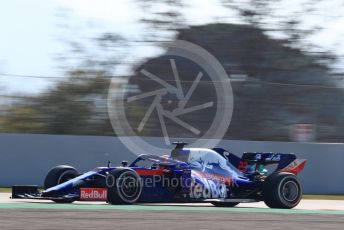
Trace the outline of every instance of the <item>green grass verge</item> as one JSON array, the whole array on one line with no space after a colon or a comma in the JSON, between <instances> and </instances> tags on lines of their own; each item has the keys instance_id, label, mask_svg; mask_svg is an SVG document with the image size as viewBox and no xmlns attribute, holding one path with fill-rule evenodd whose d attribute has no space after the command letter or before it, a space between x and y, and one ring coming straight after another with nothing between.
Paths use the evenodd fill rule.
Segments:
<instances>
[{"instance_id":1,"label":"green grass verge","mask_svg":"<svg viewBox=\"0 0 344 230\"><path fill-rule=\"evenodd\" d=\"M0 193L10 193L11 192L11 188L0 188Z\"/></svg>"},{"instance_id":2,"label":"green grass verge","mask_svg":"<svg viewBox=\"0 0 344 230\"><path fill-rule=\"evenodd\" d=\"M305 194L304 196L303 194L303 199L309 199L326 200L344 200L344 195L319 195Z\"/></svg>"}]
</instances>

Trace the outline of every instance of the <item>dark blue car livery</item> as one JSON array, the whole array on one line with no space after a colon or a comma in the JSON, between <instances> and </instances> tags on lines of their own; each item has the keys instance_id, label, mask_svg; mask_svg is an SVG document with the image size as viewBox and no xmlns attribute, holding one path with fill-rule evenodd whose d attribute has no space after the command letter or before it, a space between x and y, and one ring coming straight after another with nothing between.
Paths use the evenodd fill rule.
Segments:
<instances>
[{"instance_id":1,"label":"dark blue car livery","mask_svg":"<svg viewBox=\"0 0 344 230\"><path fill-rule=\"evenodd\" d=\"M302 197L302 187L297 175L305 166L306 160L296 158L295 154L273 153L245 153L240 157L220 148L209 149L205 148L185 148L185 143L178 143L169 156L141 155L129 165L124 161L121 166L115 167L98 167L88 172L81 174L73 167L64 165L56 166L49 171L44 182L44 190L40 191L36 186L12 186L12 198L23 199L45 199L52 200L58 203L68 203L76 201L97 200L105 201L111 204L123 204L167 202L211 202L214 206L232 207L242 202L255 202L264 201L270 208L293 208L299 203Z\"/></svg>"}]
</instances>

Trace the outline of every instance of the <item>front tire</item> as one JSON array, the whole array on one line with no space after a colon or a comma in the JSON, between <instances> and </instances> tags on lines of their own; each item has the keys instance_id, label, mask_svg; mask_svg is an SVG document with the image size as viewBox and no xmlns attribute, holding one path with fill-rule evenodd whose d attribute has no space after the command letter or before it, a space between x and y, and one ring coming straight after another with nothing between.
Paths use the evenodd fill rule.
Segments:
<instances>
[{"instance_id":1,"label":"front tire","mask_svg":"<svg viewBox=\"0 0 344 230\"><path fill-rule=\"evenodd\" d=\"M290 173L275 173L268 176L265 182L263 189L263 193L264 201L267 206L271 208L290 209L298 205L302 198L302 189L301 184L298 178L294 175Z\"/></svg>"},{"instance_id":2,"label":"front tire","mask_svg":"<svg viewBox=\"0 0 344 230\"><path fill-rule=\"evenodd\" d=\"M106 184L108 188L108 202L111 204L132 204L136 202L139 198L141 194L142 190L142 185L140 176L133 170L129 169L116 169L108 173L106 180Z\"/></svg>"},{"instance_id":3,"label":"front tire","mask_svg":"<svg viewBox=\"0 0 344 230\"><path fill-rule=\"evenodd\" d=\"M45 190L72 179L78 176L79 174L76 169L70 166L64 165L60 165L55 167L50 170L45 178L44 183L44 188ZM52 200L57 203L70 203L74 202L74 200L68 199L56 199Z\"/></svg>"}]
</instances>

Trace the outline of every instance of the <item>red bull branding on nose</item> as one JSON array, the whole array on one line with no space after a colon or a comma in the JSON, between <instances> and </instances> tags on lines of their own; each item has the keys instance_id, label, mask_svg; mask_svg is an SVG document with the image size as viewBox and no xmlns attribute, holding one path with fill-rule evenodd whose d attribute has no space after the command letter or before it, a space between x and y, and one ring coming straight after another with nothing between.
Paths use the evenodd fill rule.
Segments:
<instances>
[{"instance_id":1,"label":"red bull branding on nose","mask_svg":"<svg viewBox=\"0 0 344 230\"><path fill-rule=\"evenodd\" d=\"M107 199L107 189L105 188L81 188L80 191L80 200L87 201L106 201Z\"/></svg>"}]
</instances>

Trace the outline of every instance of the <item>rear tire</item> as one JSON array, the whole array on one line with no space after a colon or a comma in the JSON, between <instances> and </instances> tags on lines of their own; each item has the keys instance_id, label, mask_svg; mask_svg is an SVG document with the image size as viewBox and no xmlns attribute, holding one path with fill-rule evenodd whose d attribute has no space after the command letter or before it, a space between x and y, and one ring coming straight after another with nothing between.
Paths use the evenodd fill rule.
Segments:
<instances>
[{"instance_id":1,"label":"rear tire","mask_svg":"<svg viewBox=\"0 0 344 230\"><path fill-rule=\"evenodd\" d=\"M274 173L267 177L263 189L263 195L264 201L267 206L271 208L290 209L298 205L302 198L302 189L301 184L298 178L294 174L288 173Z\"/></svg>"},{"instance_id":2,"label":"rear tire","mask_svg":"<svg viewBox=\"0 0 344 230\"><path fill-rule=\"evenodd\" d=\"M234 207L240 203L238 202L212 202L210 203L217 207Z\"/></svg>"},{"instance_id":3,"label":"rear tire","mask_svg":"<svg viewBox=\"0 0 344 230\"><path fill-rule=\"evenodd\" d=\"M106 184L108 188L108 193L107 197L110 204L132 204L136 202L139 198L141 194L142 190L142 185L140 176L133 170L129 169L116 169L108 173L109 174L106 179Z\"/></svg>"},{"instance_id":4,"label":"rear tire","mask_svg":"<svg viewBox=\"0 0 344 230\"><path fill-rule=\"evenodd\" d=\"M64 165L60 165L55 167L50 170L45 178L44 183L44 188L45 190L72 179L78 176L79 174L76 169L70 166ZM57 199L52 201L59 203L70 203L74 202L74 200L68 199Z\"/></svg>"}]
</instances>

